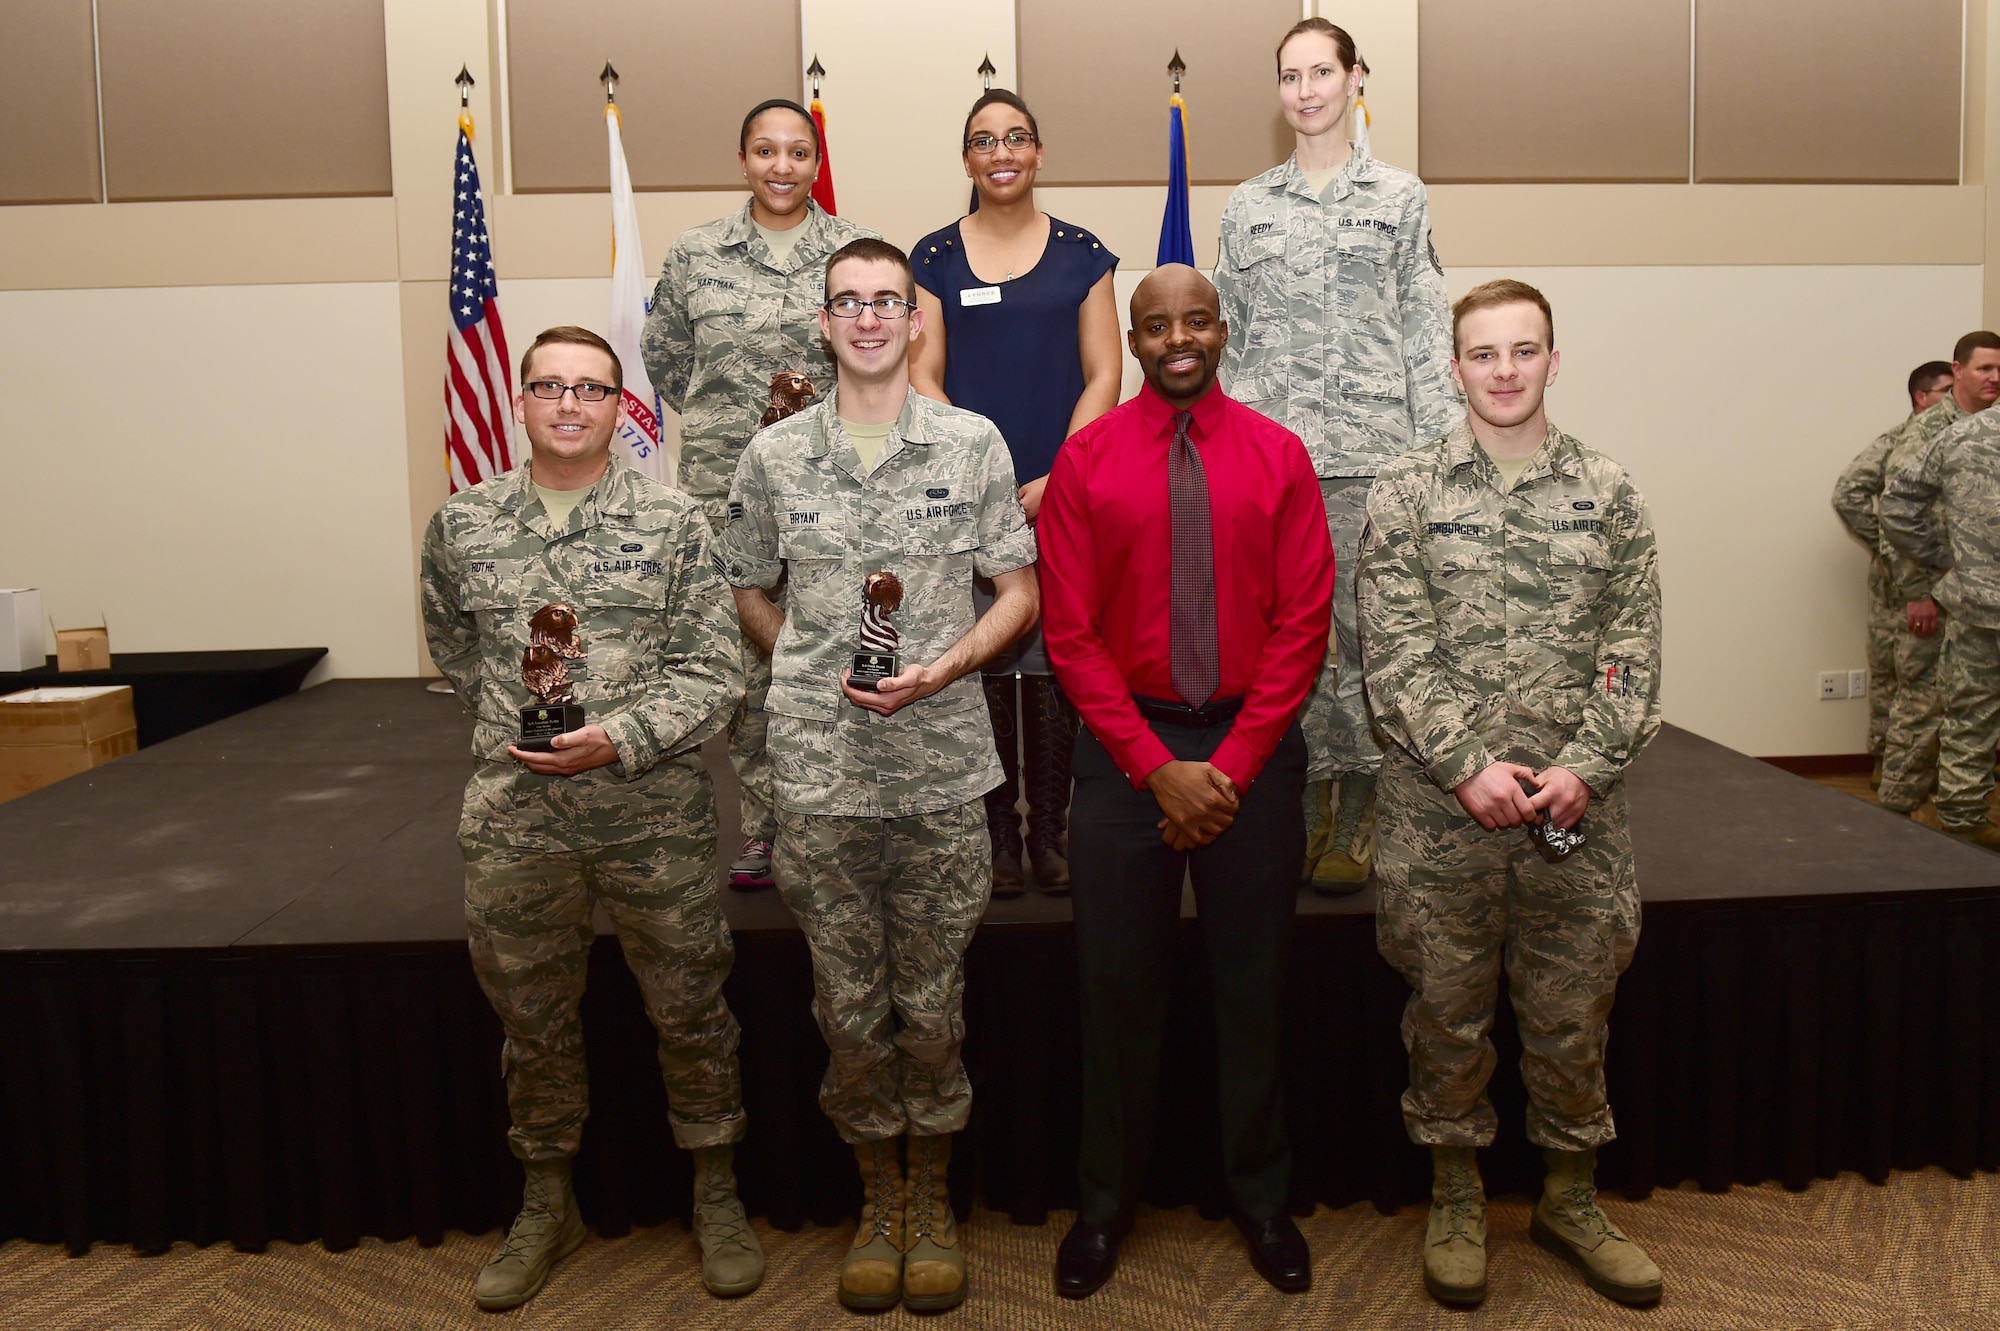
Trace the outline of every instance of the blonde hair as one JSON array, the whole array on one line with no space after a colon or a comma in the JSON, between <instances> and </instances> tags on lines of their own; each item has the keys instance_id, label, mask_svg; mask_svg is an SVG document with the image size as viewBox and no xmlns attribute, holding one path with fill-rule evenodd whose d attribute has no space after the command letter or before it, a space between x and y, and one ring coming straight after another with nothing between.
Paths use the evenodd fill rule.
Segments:
<instances>
[{"instance_id":1,"label":"blonde hair","mask_svg":"<svg viewBox=\"0 0 2000 1331\"><path fill-rule=\"evenodd\" d=\"M1514 278L1492 280L1475 287L1458 300L1452 307L1454 357L1459 349L1458 335L1459 325L1466 316L1476 311L1517 303L1531 303L1541 309L1547 324L1549 350L1554 348L1553 316L1548 300L1537 288Z\"/></svg>"}]
</instances>

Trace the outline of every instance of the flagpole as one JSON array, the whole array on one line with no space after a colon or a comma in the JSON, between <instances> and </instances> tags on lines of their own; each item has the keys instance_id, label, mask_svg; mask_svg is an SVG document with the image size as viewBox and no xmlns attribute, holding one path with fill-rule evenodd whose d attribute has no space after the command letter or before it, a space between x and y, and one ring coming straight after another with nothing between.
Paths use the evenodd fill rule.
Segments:
<instances>
[{"instance_id":1,"label":"flagpole","mask_svg":"<svg viewBox=\"0 0 2000 1331\"><path fill-rule=\"evenodd\" d=\"M469 108L469 96L476 79L469 73L469 65L463 64L454 81L458 87L461 105L458 126L469 142L474 137L475 123ZM428 681L425 686L427 692L442 695L455 694L455 688L448 679L440 676ZM448 475L451 467L449 446L446 449L445 464Z\"/></svg>"}]
</instances>

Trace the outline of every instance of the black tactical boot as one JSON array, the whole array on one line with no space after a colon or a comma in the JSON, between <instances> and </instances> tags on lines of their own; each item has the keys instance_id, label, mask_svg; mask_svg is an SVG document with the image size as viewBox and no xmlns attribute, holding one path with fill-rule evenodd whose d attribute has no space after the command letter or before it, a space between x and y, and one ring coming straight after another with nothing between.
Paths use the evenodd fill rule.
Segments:
<instances>
[{"instance_id":1,"label":"black tactical boot","mask_svg":"<svg viewBox=\"0 0 2000 1331\"><path fill-rule=\"evenodd\" d=\"M1065 895L1070 889L1070 873L1067 858L1067 823L1071 792L1071 759L1078 721L1054 676L1022 676L1026 750L1024 778L1029 804L1028 858L1041 892Z\"/></svg>"},{"instance_id":2,"label":"black tactical boot","mask_svg":"<svg viewBox=\"0 0 2000 1331\"><path fill-rule=\"evenodd\" d=\"M981 676L1004 776L1000 786L984 795L993 860L993 897L1005 899L1020 896L1025 887L1022 865L1023 843L1018 805L1019 771L1020 710L1016 703L1016 676Z\"/></svg>"}]
</instances>

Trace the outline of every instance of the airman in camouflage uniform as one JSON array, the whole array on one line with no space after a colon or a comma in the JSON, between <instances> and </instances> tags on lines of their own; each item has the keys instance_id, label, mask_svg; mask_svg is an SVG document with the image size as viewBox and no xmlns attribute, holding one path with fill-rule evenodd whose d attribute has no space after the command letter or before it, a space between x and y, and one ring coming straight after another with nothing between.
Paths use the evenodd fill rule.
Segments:
<instances>
[{"instance_id":1,"label":"airman in camouflage uniform","mask_svg":"<svg viewBox=\"0 0 2000 1331\"><path fill-rule=\"evenodd\" d=\"M883 338L870 387L883 397L900 385L902 407L871 465L840 422L841 403L862 393L846 358L833 396L755 435L737 471L719 551L748 623L762 593L789 579L783 617L774 642L768 747L779 826L775 863L779 890L806 935L813 961L816 1017L831 1054L819 1101L844 1140L856 1147L869 1202L838 1289L848 1307L942 1309L964 1298L964 1265L942 1189L949 1137L966 1124L972 1089L961 1060L963 955L991 894L992 864L982 796L1003 779L977 666L1007 644L1003 636L981 654L962 647L976 636L972 577L995 578L1001 595L987 616L1033 618L1035 552L1004 438L987 418L922 397L907 386L907 340L921 323L910 305L886 318L867 304L890 279L914 301L906 258L892 246L864 240L835 256L830 281L838 295L854 269L868 276L859 311L826 319L837 357L852 356L841 339ZM904 596L891 617L902 671L938 669L949 681L887 714L858 705L842 683L859 645L866 577L880 571L900 578ZM910 1137L907 1243L896 1235L897 1138Z\"/></svg>"},{"instance_id":2,"label":"airman in camouflage uniform","mask_svg":"<svg viewBox=\"0 0 2000 1331\"><path fill-rule=\"evenodd\" d=\"M1370 481L1387 462L1448 431L1464 412L1450 373L1450 320L1442 268L1432 241L1424 186L1415 175L1375 160L1358 144L1348 161L1317 196L1294 158L1236 187L1223 212L1215 280L1231 335L1221 370L1229 395L1289 427L1303 439L1320 478L1336 560L1334 647L1300 718L1310 755L1306 800L1309 831L1308 874L1323 891L1351 891L1365 879L1371 850L1374 777L1383 754L1368 717L1358 645L1354 576ZM1329 827L1330 781L1340 781L1340 809Z\"/></svg>"},{"instance_id":3,"label":"airman in camouflage uniform","mask_svg":"<svg viewBox=\"0 0 2000 1331\"><path fill-rule=\"evenodd\" d=\"M1937 574L1899 551L1889 538L1886 526L1878 522L1877 556L1889 566L1889 596L1902 613L1895 642L1894 667L1897 685L1885 736L1879 798L1882 806L1897 812L1912 813L1930 794L1937 779L1938 731L1944 708L1936 674L1946 626L1928 636L1919 636L1908 627L1907 605L1932 597ZM1931 442L1967 415L1954 394L1950 393L1894 431L1884 466L1885 477L1893 476L1918 457Z\"/></svg>"},{"instance_id":4,"label":"airman in camouflage uniform","mask_svg":"<svg viewBox=\"0 0 2000 1331\"><path fill-rule=\"evenodd\" d=\"M1944 614L1938 682L1942 705L1935 804L1943 830L1957 838L2000 850L2000 829L1988 815L1988 797L1994 786L1994 754L2000 746L2000 415L1991 407L1963 419L1911 452L1899 453L1900 463L1890 474L1880 502L1881 529L1890 543L1916 567L1934 576L1933 593Z\"/></svg>"},{"instance_id":5,"label":"airman in camouflage uniform","mask_svg":"<svg viewBox=\"0 0 2000 1331\"><path fill-rule=\"evenodd\" d=\"M650 380L680 418L679 486L703 506L718 531L726 520L728 491L744 446L759 427L774 373L803 370L823 386L828 366L816 324L827 257L850 239L875 234L807 202L808 215L789 254L780 262L752 222L749 202L737 214L691 229L677 238L664 263L642 335L642 350ZM731 760L742 787L742 826L744 838L769 844L776 830L764 753L767 727L764 699L771 680L769 659L745 638L740 646L747 692L728 723ZM738 885L763 885L757 875L769 872L738 861L731 873Z\"/></svg>"},{"instance_id":6,"label":"airman in camouflage uniform","mask_svg":"<svg viewBox=\"0 0 2000 1331\"><path fill-rule=\"evenodd\" d=\"M1475 1304L1485 1296L1485 1212L1474 1149L1492 1143L1498 1124L1486 1090L1496 1060L1490 1037L1503 965L1520 1029L1529 1139L1542 1147L1550 1168L1530 1226L1535 1241L1578 1266L1593 1288L1626 1304L1657 1301L1664 1285L1658 1268L1596 1206L1595 1150L1615 1136L1603 1070L1616 981L1633 956L1641 923L1622 775L1657 731L1661 616L1656 544L1644 501L1621 467L1548 423L1541 395L1558 368L1543 296L1509 279L1479 286L1460 301L1457 368L1472 411L1448 436L1386 465L1373 483L1357 581L1367 686L1376 719L1389 738L1380 779L1378 946L1412 986L1401 1027L1411 1064L1402 1110L1411 1139L1432 1149L1435 1187L1423 1258L1426 1287L1444 1303ZM1541 820L1582 831L1584 844L1553 862L1543 859L1524 824Z\"/></svg>"},{"instance_id":7,"label":"airman in camouflage uniform","mask_svg":"<svg viewBox=\"0 0 2000 1331\"><path fill-rule=\"evenodd\" d=\"M695 503L610 457L603 473L559 527L536 492L534 462L449 498L429 523L420 559L423 614L431 656L475 718L473 753L479 763L467 787L458 834L466 863L466 911L473 968L506 1033L502 1060L512 1121L508 1143L529 1174L523 1217L479 1282L481 1306L507 1308L534 1294L551 1263L583 1239L568 1175L588 1109L581 1007L596 903L606 907L656 1030L675 1143L697 1155L697 1230L704 1242L704 1274L717 1293L742 1293L762 1276L762 1258L735 1194L730 1147L746 1133L737 1057L739 1030L721 992L734 956L713 873L716 827L713 793L697 747L721 729L743 689L732 600L715 564L710 527ZM582 658L565 661L576 699L616 751L615 761L567 776L539 775L509 753L531 697L521 675L531 616L557 601L575 607ZM592 414L607 451L616 400L548 409ZM718 1264L705 1221L719 1216L730 1250Z\"/></svg>"},{"instance_id":8,"label":"airman in camouflage uniform","mask_svg":"<svg viewBox=\"0 0 2000 1331\"><path fill-rule=\"evenodd\" d=\"M1868 750L1876 765L1874 778L1879 783L1889 720L1896 690L1895 660L1897 639L1907 630L1905 604L1895 596L1892 561L1884 554L1877 505L1884 486L1886 461L1898 431L1892 429L1873 440L1839 475L1833 494L1833 505L1842 522L1870 551L1866 659L1869 672Z\"/></svg>"}]
</instances>

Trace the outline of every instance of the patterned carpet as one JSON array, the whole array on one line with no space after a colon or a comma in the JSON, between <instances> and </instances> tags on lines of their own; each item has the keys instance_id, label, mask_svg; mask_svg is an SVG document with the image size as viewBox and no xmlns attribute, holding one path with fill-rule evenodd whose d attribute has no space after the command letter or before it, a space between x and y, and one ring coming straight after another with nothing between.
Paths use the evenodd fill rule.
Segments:
<instances>
[{"instance_id":1,"label":"patterned carpet","mask_svg":"<svg viewBox=\"0 0 2000 1331\"><path fill-rule=\"evenodd\" d=\"M1419 1209L1384 1218L1365 1206L1319 1212L1301 1224L1316 1253L1315 1289L1305 1297L1279 1295L1251 1273L1234 1230L1186 1211L1144 1213L1112 1283L1088 1302L1065 1303L1051 1291L1052 1254L1069 1217L1032 1229L983 1212L964 1227L974 1293L948 1323L963 1328L1404 1328L1698 1331L1967 1331L2000 1325L2000 1179L1986 1174L1964 1182L1934 1170L1895 1176L1885 1188L1848 1175L1796 1195L1771 1185L1711 1196L1689 1189L1658 1193L1642 1204L1609 1198L1606 1209L1655 1256L1667 1275L1667 1299L1652 1311L1623 1310L1592 1293L1562 1264L1527 1241L1528 1200L1508 1197L1491 1207L1491 1296L1477 1312L1447 1312L1421 1291L1418 1248L1425 1218ZM41 1330L174 1328L315 1331L320 1328L814 1328L847 1322L832 1293L832 1272L849 1237L847 1231L761 1232L771 1264L762 1290L727 1304L700 1290L693 1240L675 1225L610 1240L589 1240L527 1308L497 1317L479 1314L470 1302L470 1279L497 1239L454 1234L438 1249L368 1241L345 1254L285 1245L257 1255L184 1246L150 1259L103 1247L74 1260L57 1248L15 1242L0 1247L0 1326ZM919 1320L897 1309L872 1323L883 1331Z\"/></svg>"}]
</instances>

